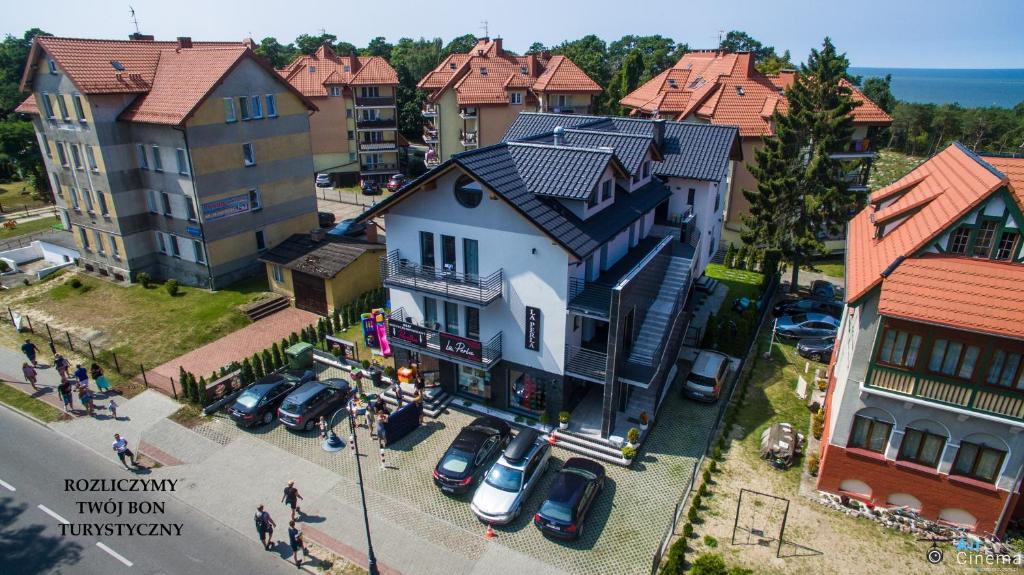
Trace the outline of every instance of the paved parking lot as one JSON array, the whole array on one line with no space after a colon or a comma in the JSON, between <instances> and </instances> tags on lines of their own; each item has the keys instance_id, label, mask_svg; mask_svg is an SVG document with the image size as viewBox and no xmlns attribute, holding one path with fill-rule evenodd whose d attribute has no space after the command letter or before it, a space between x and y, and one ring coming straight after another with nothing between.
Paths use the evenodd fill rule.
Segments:
<instances>
[{"instance_id":1,"label":"paved parking lot","mask_svg":"<svg viewBox=\"0 0 1024 575\"><path fill-rule=\"evenodd\" d=\"M529 499L518 520L498 529L496 543L541 560L565 572L583 574L649 574L653 555L671 521L675 501L686 488L718 408L682 400L677 393L671 393L637 463L630 469L609 465L606 486L587 520L580 541L569 543L546 539L530 523L560 465L574 454L557 447L553 453L553 465ZM431 420L385 452L388 469L381 470L378 450L365 429L359 431L360 449L365 452L363 470L371 511L458 555L477 560L484 552L488 541L483 537L485 526L477 520L468 507L471 495L452 497L442 494L432 483L431 470L456 434L474 415L451 408L435 422ZM216 418L194 430L223 445L242 434L250 434L354 481L338 483L331 495L350 502L358 500L354 461L348 451L333 454L322 451L315 433L294 433L277 424L246 430L237 429L229 419ZM347 439L349 425L343 420L338 426L339 435Z\"/></svg>"}]
</instances>

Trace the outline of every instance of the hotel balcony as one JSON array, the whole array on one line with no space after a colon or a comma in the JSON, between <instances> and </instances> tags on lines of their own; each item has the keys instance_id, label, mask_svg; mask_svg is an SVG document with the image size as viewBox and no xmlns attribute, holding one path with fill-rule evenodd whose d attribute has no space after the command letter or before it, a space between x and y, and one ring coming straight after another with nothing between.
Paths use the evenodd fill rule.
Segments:
<instances>
[{"instance_id":1,"label":"hotel balcony","mask_svg":"<svg viewBox=\"0 0 1024 575\"><path fill-rule=\"evenodd\" d=\"M461 108L459 114L461 119L476 119L478 116L478 110L475 108Z\"/></svg>"},{"instance_id":2,"label":"hotel balcony","mask_svg":"<svg viewBox=\"0 0 1024 575\"><path fill-rule=\"evenodd\" d=\"M850 160L867 158L872 159L876 156L871 140L865 138L857 140L851 140L844 151L832 154L831 157L840 160Z\"/></svg>"},{"instance_id":3,"label":"hotel balcony","mask_svg":"<svg viewBox=\"0 0 1024 575\"><path fill-rule=\"evenodd\" d=\"M424 104L421 110L422 116L429 118L435 118L438 114L438 106L435 104Z\"/></svg>"},{"instance_id":4,"label":"hotel balcony","mask_svg":"<svg viewBox=\"0 0 1024 575\"><path fill-rule=\"evenodd\" d=\"M447 333L434 326L425 326L418 323L411 317L407 316L403 307L392 311L388 320L388 329L389 343L393 346L421 353L441 359L458 361L471 364L487 370L499 362L502 356L502 332L498 332L486 342Z\"/></svg>"},{"instance_id":5,"label":"hotel balcony","mask_svg":"<svg viewBox=\"0 0 1024 575\"><path fill-rule=\"evenodd\" d=\"M362 130L370 130L393 129L397 129L397 122L395 118L377 118L373 119L358 119L356 122L357 129Z\"/></svg>"},{"instance_id":6,"label":"hotel balcony","mask_svg":"<svg viewBox=\"0 0 1024 575\"><path fill-rule=\"evenodd\" d=\"M575 114L586 115L590 113L590 109L589 106L573 106L567 105L565 106L549 105L546 111L550 113L559 114Z\"/></svg>"},{"instance_id":7,"label":"hotel balcony","mask_svg":"<svg viewBox=\"0 0 1024 575\"><path fill-rule=\"evenodd\" d=\"M593 382L604 384L606 380L608 355L604 352L598 351L584 347L566 346L565 351L565 371L566 375Z\"/></svg>"},{"instance_id":8,"label":"hotel balcony","mask_svg":"<svg viewBox=\"0 0 1024 575\"><path fill-rule=\"evenodd\" d=\"M431 129L425 127L423 131L423 140L425 144L434 144L438 143L438 131L435 129Z\"/></svg>"},{"instance_id":9,"label":"hotel balcony","mask_svg":"<svg viewBox=\"0 0 1024 575\"><path fill-rule=\"evenodd\" d=\"M890 397L900 400L926 404L935 407L972 413L984 418L999 418L1019 425L1024 423L1024 393L989 385L978 385L949 378L917 373L871 364L867 378L860 386L864 392Z\"/></svg>"},{"instance_id":10,"label":"hotel balcony","mask_svg":"<svg viewBox=\"0 0 1024 575\"><path fill-rule=\"evenodd\" d=\"M366 108L395 107L396 103L394 96L372 97L361 97L357 96L355 99L355 107Z\"/></svg>"},{"instance_id":11,"label":"hotel balcony","mask_svg":"<svg viewBox=\"0 0 1024 575\"><path fill-rule=\"evenodd\" d=\"M391 152L397 151L397 144L393 141L369 142L359 141L358 145L359 153L364 153Z\"/></svg>"},{"instance_id":12,"label":"hotel balcony","mask_svg":"<svg viewBox=\"0 0 1024 575\"><path fill-rule=\"evenodd\" d=\"M487 276L481 276L459 273L438 268L425 267L403 258L397 249L389 253L386 258L381 260L381 278L386 287L412 290L483 306L503 297L503 270L500 269Z\"/></svg>"},{"instance_id":13,"label":"hotel balcony","mask_svg":"<svg viewBox=\"0 0 1024 575\"><path fill-rule=\"evenodd\" d=\"M398 172L398 163L383 163L379 162L377 163L369 163L361 164L360 168L360 172L364 174L389 174Z\"/></svg>"},{"instance_id":14,"label":"hotel balcony","mask_svg":"<svg viewBox=\"0 0 1024 575\"><path fill-rule=\"evenodd\" d=\"M461 145L468 148L471 147L478 147L478 135L476 131L462 131L460 134L460 141Z\"/></svg>"}]
</instances>

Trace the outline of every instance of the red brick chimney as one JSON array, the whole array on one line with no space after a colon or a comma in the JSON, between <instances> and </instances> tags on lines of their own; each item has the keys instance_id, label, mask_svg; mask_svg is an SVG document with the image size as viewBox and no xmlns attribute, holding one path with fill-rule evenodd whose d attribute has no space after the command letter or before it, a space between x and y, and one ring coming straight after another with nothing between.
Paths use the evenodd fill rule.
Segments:
<instances>
[{"instance_id":1,"label":"red brick chimney","mask_svg":"<svg viewBox=\"0 0 1024 575\"><path fill-rule=\"evenodd\" d=\"M754 58L752 53L748 52L739 52L737 55L737 60L735 68L736 71L746 77L750 77L757 73L754 66Z\"/></svg>"},{"instance_id":2,"label":"red brick chimney","mask_svg":"<svg viewBox=\"0 0 1024 575\"><path fill-rule=\"evenodd\" d=\"M492 41L494 53L493 55L499 57L503 55L502 38L498 37L493 39Z\"/></svg>"},{"instance_id":3,"label":"red brick chimney","mask_svg":"<svg viewBox=\"0 0 1024 575\"><path fill-rule=\"evenodd\" d=\"M350 62L351 60L350 66L351 74L355 74L359 72L361 65L358 54L354 52L350 56Z\"/></svg>"}]
</instances>

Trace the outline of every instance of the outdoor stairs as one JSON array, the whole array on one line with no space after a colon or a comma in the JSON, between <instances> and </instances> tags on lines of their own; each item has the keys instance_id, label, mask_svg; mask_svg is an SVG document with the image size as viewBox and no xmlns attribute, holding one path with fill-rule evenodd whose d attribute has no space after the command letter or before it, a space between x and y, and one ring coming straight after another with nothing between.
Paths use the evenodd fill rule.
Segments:
<instances>
[{"instance_id":1,"label":"outdoor stairs","mask_svg":"<svg viewBox=\"0 0 1024 575\"><path fill-rule=\"evenodd\" d=\"M642 413L646 413L650 416L653 416L657 410L659 398L656 390L650 387L646 388L634 387L630 393L625 413L637 417Z\"/></svg>"},{"instance_id":2,"label":"outdoor stairs","mask_svg":"<svg viewBox=\"0 0 1024 575\"><path fill-rule=\"evenodd\" d=\"M674 306L680 292L688 283L688 278L692 260L684 258L672 257L668 265L657 296L647 312L634 343L628 361L639 364L650 366L655 364L656 360L655 356L667 334Z\"/></svg>"},{"instance_id":3,"label":"outdoor stairs","mask_svg":"<svg viewBox=\"0 0 1024 575\"><path fill-rule=\"evenodd\" d=\"M597 436L586 435L568 430L563 430L556 427L551 433L555 438L555 445L585 456L612 464L623 466L629 466L629 461L622 458L621 448L617 447L609 441Z\"/></svg>"},{"instance_id":4,"label":"outdoor stairs","mask_svg":"<svg viewBox=\"0 0 1024 575\"><path fill-rule=\"evenodd\" d=\"M278 296L259 302L251 307L245 309L243 313L252 321L257 321L284 309L288 308L290 304L290 300L286 297L278 295Z\"/></svg>"},{"instance_id":5,"label":"outdoor stairs","mask_svg":"<svg viewBox=\"0 0 1024 575\"><path fill-rule=\"evenodd\" d=\"M726 248L724 244L719 245L718 249L712 257L710 263L720 264L724 264L725 257L726 253Z\"/></svg>"},{"instance_id":6,"label":"outdoor stairs","mask_svg":"<svg viewBox=\"0 0 1024 575\"><path fill-rule=\"evenodd\" d=\"M454 398L439 387L434 387L430 388L426 388L423 406L424 415L428 416L435 419L444 412L447 406ZM386 403L393 408L398 408L398 400L393 390L389 388L383 394L383 398ZM404 403L409 403L413 401L414 393L407 388L412 386L405 385L402 389L402 397Z\"/></svg>"}]
</instances>

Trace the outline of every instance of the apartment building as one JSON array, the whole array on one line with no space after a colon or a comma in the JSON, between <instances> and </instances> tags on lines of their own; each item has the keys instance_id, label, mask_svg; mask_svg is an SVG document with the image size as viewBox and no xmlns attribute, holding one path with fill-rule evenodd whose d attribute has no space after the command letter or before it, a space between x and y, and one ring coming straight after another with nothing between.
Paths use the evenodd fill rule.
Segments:
<instances>
[{"instance_id":1,"label":"apartment building","mask_svg":"<svg viewBox=\"0 0 1024 575\"><path fill-rule=\"evenodd\" d=\"M396 103L396 90L399 83L397 74L386 60L377 56L338 55L326 42L312 55L299 57L278 73L297 90L313 102L318 109L310 118L310 133L315 172L332 174L335 184L354 184L361 178L383 183L393 174L399 172L399 147L406 144L398 133L398 119Z\"/></svg>"},{"instance_id":2,"label":"apartment building","mask_svg":"<svg viewBox=\"0 0 1024 575\"><path fill-rule=\"evenodd\" d=\"M423 140L428 147L426 162L428 167L434 167L455 153L497 143L518 114L523 111L536 111L569 114L587 114L593 112L593 99L603 90L575 64L565 56L551 56L548 52L515 56L503 51L501 38L481 38L469 53L449 55L419 82L418 88L427 93L427 101L422 111L424 118Z\"/></svg>"},{"instance_id":3,"label":"apartment building","mask_svg":"<svg viewBox=\"0 0 1024 575\"><path fill-rule=\"evenodd\" d=\"M784 91L795 79L795 71L785 70L778 75L765 75L755 70L753 54L744 52L730 53L713 50L687 52L673 67L656 76L623 98L620 103L631 111L630 116L661 118L739 126L746 163L737 165L727 198L724 235L729 242L738 242L744 216L749 210L749 203L743 195L743 190L755 190L758 182L749 169L764 138L773 134L771 116L777 110L785 110L787 105ZM855 130L847 150L833 157L843 160L843 172L849 191L866 192L871 166L875 156L874 139L879 129L891 124L891 118L852 84L846 83L854 100L861 103L853 112ZM836 241L829 248L842 249L842 241Z\"/></svg>"},{"instance_id":4,"label":"apartment building","mask_svg":"<svg viewBox=\"0 0 1024 575\"><path fill-rule=\"evenodd\" d=\"M1020 494L1024 462L1024 342L1024 259L1021 252L1021 228L1024 224L1024 158L978 156L958 143L943 150L898 181L871 194L869 205L850 222L847 252L847 303L830 369L818 488L878 506L907 507L924 517L985 534L1002 535L1010 518L1021 515Z\"/></svg>"},{"instance_id":5,"label":"apartment building","mask_svg":"<svg viewBox=\"0 0 1024 575\"><path fill-rule=\"evenodd\" d=\"M82 256L78 264L86 270L126 283L143 271L157 278L172 278L189 285L218 288L259 270L258 255L293 234L307 231L317 226L315 195L309 177L312 170L308 114L317 108L253 53L251 43L194 43L185 36L174 42L155 42L151 36L135 35L128 41L81 39L39 36L34 39L20 88L33 92L19 110L32 114L37 137L65 227L72 231Z\"/></svg>"},{"instance_id":6,"label":"apartment building","mask_svg":"<svg viewBox=\"0 0 1024 575\"><path fill-rule=\"evenodd\" d=\"M590 117L588 127L565 128L557 120L578 117L553 114L522 114L512 126L510 140L456 155L360 217L365 221L382 218L387 229L387 257L382 263L382 276L393 307L388 330L398 365L415 362L449 392L529 417L555 417L560 410L572 411L575 430L597 437L621 437L642 411L653 417L665 394L688 316L682 311L693 282L702 272L705 234L685 232L684 224L659 224L662 213L681 212L692 191L667 184L658 173L675 169L680 180L724 182L731 160L739 159L738 137L735 128L676 124L662 121ZM699 196L690 205L704 206Z\"/></svg>"}]
</instances>

